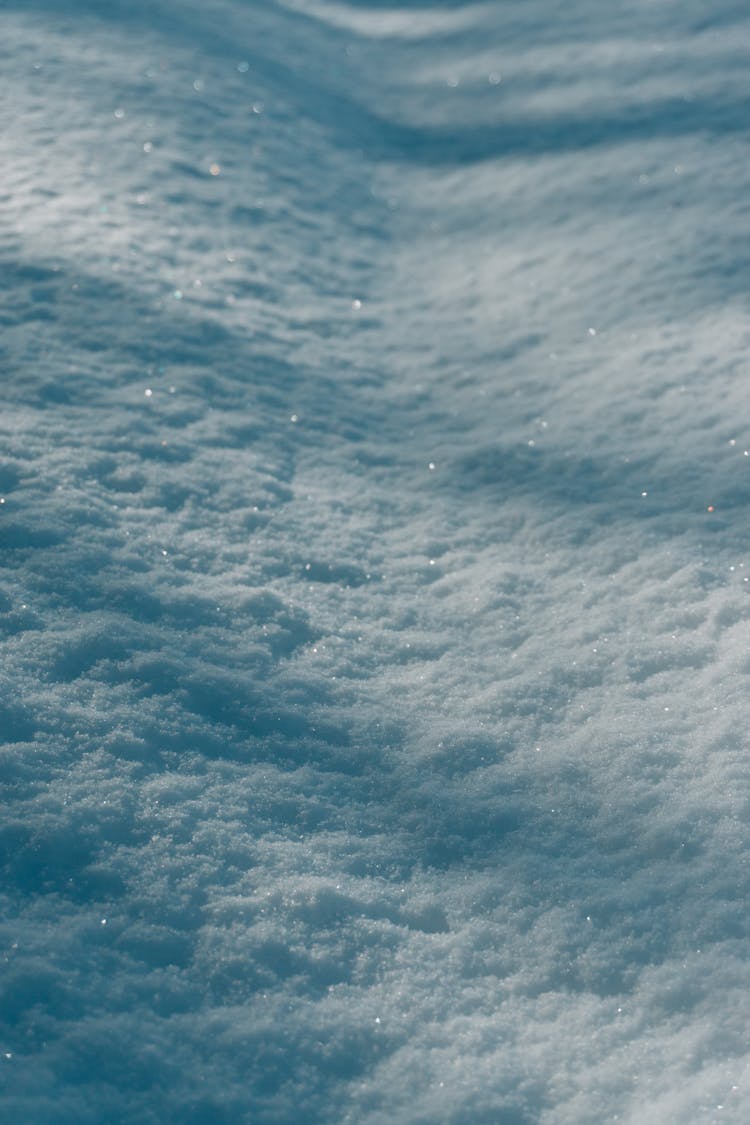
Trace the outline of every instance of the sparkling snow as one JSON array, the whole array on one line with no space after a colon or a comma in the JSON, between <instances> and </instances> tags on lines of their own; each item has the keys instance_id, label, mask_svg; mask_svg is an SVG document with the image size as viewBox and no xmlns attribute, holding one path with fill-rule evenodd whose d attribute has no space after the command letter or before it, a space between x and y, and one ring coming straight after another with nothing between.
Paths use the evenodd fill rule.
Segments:
<instances>
[{"instance_id":1,"label":"sparkling snow","mask_svg":"<svg viewBox=\"0 0 750 1125\"><path fill-rule=\"evenodd\" d=\"M378 4L236 0L28 0L4 5L0 46L5 106L0 194L0 544L1 674L0 1064L3 1120L34 1125L603 1125L745 1124L750 1118L748 887L750 623L750 433L747 402L750 157L747 93L750 18L736 4L547 2Z\"/></svg>"}]
</instances>

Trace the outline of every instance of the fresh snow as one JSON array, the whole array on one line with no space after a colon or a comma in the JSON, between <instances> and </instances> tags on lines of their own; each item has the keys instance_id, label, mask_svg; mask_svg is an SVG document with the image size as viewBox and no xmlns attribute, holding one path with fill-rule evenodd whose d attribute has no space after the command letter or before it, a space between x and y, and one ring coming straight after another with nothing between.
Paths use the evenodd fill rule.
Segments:
<instances>
[{"instance_id":1,"label":"fresh snow","mask_svg":"<svg viewBox=\"0 0 750 1125\"><path fill-rule=\"evenodd\" d=\"M750 434L747 405L750 158L747 87L750 18L741 4L663 1L380 4L235 0L23 0L0 14L4 115L0 196L0 578L1 640L0 1121L28 1125L744 1125L750 1118L748 889L750 622Z\"/></svg>"}]
</instances>

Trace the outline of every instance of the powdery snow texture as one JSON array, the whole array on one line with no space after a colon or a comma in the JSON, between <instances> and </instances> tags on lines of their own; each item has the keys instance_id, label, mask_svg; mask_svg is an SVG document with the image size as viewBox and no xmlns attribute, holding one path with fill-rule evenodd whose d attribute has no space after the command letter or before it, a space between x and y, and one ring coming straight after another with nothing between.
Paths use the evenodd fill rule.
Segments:
<instances>
[{"instance_id":1,"label":"powdery snow texture","mask_svg":"<svg viewBox=\"0 0 750 1125\"><path fill-rule=\"evenodd\" d=\"M0 52L5 94L0 200L2 739L2 1120L33 1125L335 1125L697 1125L748 1121L748 647L750 610L747 251L750 174L746 78L750 23L741 6L636 2L606 10L590 1L383 7L320 3L26 1L4 6Z\"/></svg>"}]
</instances>

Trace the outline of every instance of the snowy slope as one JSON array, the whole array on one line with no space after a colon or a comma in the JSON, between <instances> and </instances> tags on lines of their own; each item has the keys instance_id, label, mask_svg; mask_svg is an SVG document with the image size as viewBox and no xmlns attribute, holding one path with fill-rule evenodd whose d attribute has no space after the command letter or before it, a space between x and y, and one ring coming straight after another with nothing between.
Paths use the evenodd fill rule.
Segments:
<instances>
[{"instance_id":1,"label":"snowy slope","mask_svg":"<svg viewBox=\"0 0 750 1125\"><path fill-rule=\"evenodd\" d=\"M4 116L0 197L0 518L2 873L0 884L0 1120L38 1125L292 1125L571 1125L747 1122L750 1112L747 891L750 439L747 404L750 151L746 70L750 20L740 4L543 2L384 4L25 0L0 10Z\"/></svg>"}]
</instances>

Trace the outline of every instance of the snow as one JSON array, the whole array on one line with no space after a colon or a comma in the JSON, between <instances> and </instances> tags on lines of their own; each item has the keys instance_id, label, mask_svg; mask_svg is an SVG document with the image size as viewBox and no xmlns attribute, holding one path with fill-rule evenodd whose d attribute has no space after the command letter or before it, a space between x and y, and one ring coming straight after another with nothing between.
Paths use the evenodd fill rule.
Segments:
<instances>
[{"instance_id":1,"label":"snow","mask_svg":"<svg viewBox=\"0 0 750 1125\"><path fill-rule=\"evenodd\" d=\"M2 863L0 1051L6 1119L42 1125L205 1123L408 1125L653 1125L748 1121L747 781L750 443L743 381L750 340L745 252L750 182L745 77L750 24L740 6L635 2L607 11L592 3L406 4L30 1L5 6L0 47L7 121L2 133L0 523Z\"/></svg>"}]
</instances>

